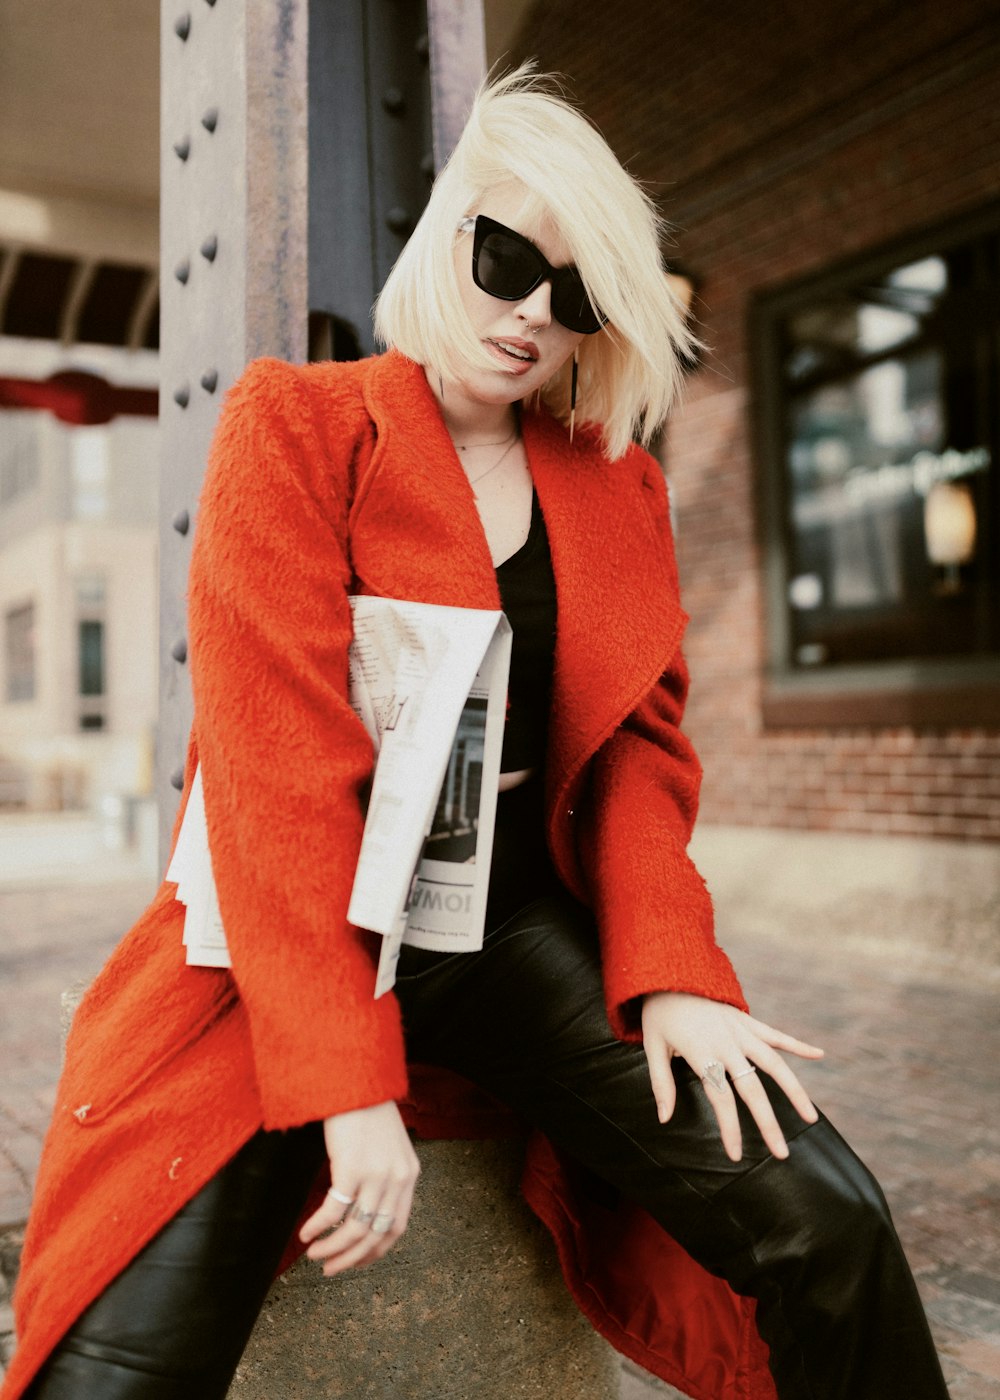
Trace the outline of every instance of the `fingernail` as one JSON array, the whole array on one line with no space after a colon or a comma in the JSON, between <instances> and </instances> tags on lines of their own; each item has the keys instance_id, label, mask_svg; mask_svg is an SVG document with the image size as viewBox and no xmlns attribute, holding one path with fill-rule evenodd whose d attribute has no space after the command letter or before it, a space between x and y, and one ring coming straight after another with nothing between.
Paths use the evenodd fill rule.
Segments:
<instances>
[{"instance_id":1,"label":"fingernail","mask_svg":"<svg viewBox=\"0 0 1000 1400\"><path fill-rule=\"evenodd\" d=\"M658 1121L663 1125L667 1120L667 1111L664 1105L658 1105L657 1107Z\"/></svg>"}]
</instances>

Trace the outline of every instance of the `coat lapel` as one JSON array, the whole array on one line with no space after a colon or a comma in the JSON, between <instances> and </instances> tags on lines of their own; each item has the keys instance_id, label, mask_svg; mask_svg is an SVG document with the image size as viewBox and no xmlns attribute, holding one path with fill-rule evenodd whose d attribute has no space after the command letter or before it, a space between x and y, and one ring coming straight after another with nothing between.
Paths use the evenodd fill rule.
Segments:
<instances>
[{"instance_id":1,"label":"coat lapel","mask_svg":"<svg viewBox=\"0 0 1000 1400\"><path fill-rule=\"evenodd\" d=\"M565 427L546 413L525 415L524 437L549 537L558 592L558 624L549 761L555 796L565 796L583 765L658 680L674 655L687 619L679 606L668 541L654 528L642 475L633 464L607 462L594 435L584 431L571 447Z\"/></svg>"},{"instance_id":2,"label":"coat lapel","mask_svg":"<svg viewBox=\"0 0 1000 1400\"><path fill-rule=\"evenodd\" d=\"M488 544L477 512L474 495L421 368L395 351L372 361L365 394L367 409L378 434L371 462L357 486L351 517L352 561L363 591L440 605L495 609L501 604Z\"/></svg>"},{"instance_id":3,"label":"coat lapel","mask_svg":"<svg viewBox=\"0 0 1000 1400\"><path fill-rule=\"evenodd\" d=\"M523 413L524 443L549 536L558 596L558 621L549 763L551 797L565 800L585 762L655 683L676 651L686 619L678 603L667 541L658 534L645 499L647 492L635 463L607 463L594 433L580 431L571 446L565 427L544 410ZM365 400L378 437L370 463L359 482L352 511L352 551L355 571L363 591L452 606L494 608L501 606L495 574L473 494L421 368L395 351L371 361Z\"/></svg>"}]
</instances>

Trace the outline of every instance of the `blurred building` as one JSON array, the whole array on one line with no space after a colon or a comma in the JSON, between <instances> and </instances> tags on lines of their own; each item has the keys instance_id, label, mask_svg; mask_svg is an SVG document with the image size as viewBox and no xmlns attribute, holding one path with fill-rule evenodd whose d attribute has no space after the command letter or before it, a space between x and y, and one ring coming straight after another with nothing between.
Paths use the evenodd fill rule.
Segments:
<instances>
[{"instance_id":1,"label":"blurred building","mask_svg":"<svg viewBox=\"0 0 1000 1400\"><path fill-rule=\"evenodd\" d=\"M0 644L0 806L45 810L91 807L148 793L158 685L157 597L158 447L156 412L158 306L158 7L155 0L110 0L86 15L69 2L45 6L0 0Z\"/></svg>"},{"instance_id":2,"label":"blurred building","mask_svg":"<svg viewBox=\"0 0 1000 1400\"><path fill-rule=\"evenodd\" d=\"M8 408L0 412L0 617L4 631L0 651L0 805L45 811L86 807L109 795L136 797L149 791L151 747L157 712L158 658L156 619L157 593L158 446L156 419L130 416L95 425L67 425L45 408ZM23 372L27 358L40 362L39 346L9 352Z\"/></svg>"},{"instance_id":3,"label":"blurred building","mask_svg":"<svg viewBox=\"0 0 1000 1400\"><path fill-rule=\"evenodd\" d=\"M570 87L676 228L666 257L695 282L698 329L708 348L663 446L676 514L693 686L687 723L705 763L703 819L714 823L991 839L1000 835L1000 13L986 0L935 6L849 0L845 3L683 5L671 0L624 0L612 7L585 0L549 0L533 7L515 50L567 75Z\"/></svg>"},{"instance_id":4,"label":"blurred building","mask_svg":"<svg viewBox=\"0 0 1000 1400\"><path fill-rule=\"evenodd\" d=\"M862 0L683 6L673 0L489 0L485 7L490 61L532 58L557 72L675 226L667 260L694 285L696 322L707 349L662 447L675 510L694 681L687 723L705 763L703 821L732 831L767 828L994 841L1000 836L1000 492L997 485L1000 261L1000 17L986 0L931 7ZM157 345L158 7L155 0L105 0L86 12L71 1L0 0L0 333L8 337L0 375L46 378L55 368L93 369L112 383L153 386L147 367ZM56 733L96 752L122 722L148 723L140 678L125 679L121 665L145 666L156 610L142 627L118 608L137 607L154 547L137 544L150 450L144 425L121 415L98 434L21 411L0 421L7 499L0 500L0 572L4 628L0 752L54 746ZM87 472L114 482L104 523L78 516ZM101 601L93 560L117 558ZM64 349L44 366L27 362L36 343ZM119 364L94 359L100 341Z\"/></svg>"}]
</instances>

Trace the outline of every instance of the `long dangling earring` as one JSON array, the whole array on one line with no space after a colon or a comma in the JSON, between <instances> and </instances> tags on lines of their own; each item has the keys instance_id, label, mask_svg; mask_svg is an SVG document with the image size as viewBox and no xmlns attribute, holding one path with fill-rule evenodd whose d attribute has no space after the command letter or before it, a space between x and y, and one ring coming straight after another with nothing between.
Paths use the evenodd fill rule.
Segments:
<instances>
[{"instance_id":1,"label":"long dangling earring","mask_svg":"<svg viewBox=\"0 0 1000 1400\"><path fill-rule=\"evenodd\" d=\"M577 352L574 351L571 376L571 392L570 409L569 440L572 445L574 435L575 417L578 383L578 361Z\"/></svg>"}]
</instances>

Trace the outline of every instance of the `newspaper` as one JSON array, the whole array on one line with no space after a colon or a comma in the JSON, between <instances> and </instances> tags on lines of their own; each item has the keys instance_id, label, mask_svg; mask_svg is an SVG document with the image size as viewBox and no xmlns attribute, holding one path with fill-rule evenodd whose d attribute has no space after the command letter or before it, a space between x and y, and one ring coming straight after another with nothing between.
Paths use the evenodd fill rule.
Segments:
<instances>
[{"instance_id":1,"label":"newspaper","mask_svg":"<svg viewBox=\"0 0 1000 1400\"><path fill-rule=\"evenodd\" d=\"M376 747L376 759L363 837L348 916L353 924L384 934L375 991L378 997L391 987L402 942L437 951L474 951L482 944L509 669L511 630L503 613L365 597L353 599L354 638L350 651L350 697Z\"/></svg>"},{"instance_id":2,"label":"newspaper","mask_svg":"<svg viewBox=\"0 0 1000 1400\"><path fill-rule=\"evenodd\" d=\"M175 849L166 873L166 879L178 882L176 899L186 905L183 939L187 963L200 966L229 967L231 963L211 868L200 764L196 770Z\"/></svg>"},{"instance_id":3,"label":"newspaper","mask_svg":"<svg viewBox=\"0 0 1000 1400\"><path fill-rule=\"evenodd\" d=\"M352 597L354 634L349 653L350 701L373 741L375 756L366 820L348 913L352 923L384 935L374 992L377 998L392 987L402 942L437 951L473 951L482 945L510 660L511 629L502 612L448 607L373 597ZM209 854L200 768L196 774L167 878L178 882L177 898L186 904L184 942L189 965L230 966Z\"/></svg>"}]
</instances>

